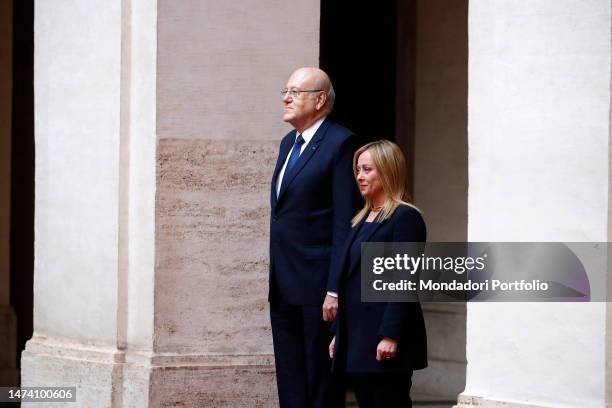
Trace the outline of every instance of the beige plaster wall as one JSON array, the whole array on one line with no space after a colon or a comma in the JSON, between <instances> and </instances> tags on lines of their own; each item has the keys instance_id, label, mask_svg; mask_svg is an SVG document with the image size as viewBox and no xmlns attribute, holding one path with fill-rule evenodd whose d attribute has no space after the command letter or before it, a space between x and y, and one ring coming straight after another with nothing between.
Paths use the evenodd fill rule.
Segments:
<instances>
[{"instance_id":1,"label":"beige plaster wall","mask_svg":"<svg viewBox=\"0 0 612 408\"><path fill-rule=\"evenodd\" d=\"M428 241L465 241L467 237L467 151L467 0L419 0L417 6L416 53L414 135L415 139L414 188L414 197L417 205L424 209L428 225Z\"/></svg>"},{"instance_id":2,"label":"beige plaster wall","mask_svg":"<svg viewBox=\"0 0 612 408\"><path fill-rule=\"evenodd\" d=\"M123 347L126 343L128 352L137 349L151 350L153 346L154 324L155 219L156 163L157 144L156 129L157 5L155 0L131 0L123 3L122 18L122 70L121 74L122 92L121 113L122 117L121 130L122 140L120 173L120 222L119 245L120 249L118 346Z\"/></svg>"},{"instance_id":3,"label":"beige plaster wall","mask_svg":"<svg viewBox=\"0 0 612 408\"><path fill-rule=\"evenodd\" d=\"M285 127L280 120L280 92L293 68L305 65L318 65L319 29L319 1L279 0L266 0L260 1L238 0L221 2L213 0L186 0L182 1L160 0L158 4L159 27L158 72L158 138L242 140L278 140Z\"/></svg>"},{"instance_id":4,"label":"beige plaster wall","mask_svg":"<svg viewBox=\"0 0 612 408\"><path fill-rule=\"evenodd\" d=\"M106 2L103 8L94 0L75 2L68 1L35 2L35 46L34 70L36 154L35 167L35 244L34 323L35 336L76 339L84 343L115 344L117 331L117 297L119 182L121 27L121 1Z\"/></svg>"},{"instance_id":5,"label":"beige plaster wall","mask_svg":"<svg viewBox=\"0 0 612 408\"><path fill-rule=\"evenodd\" d=\"M271 338L267 306L269 185L280 139L290 128L281 121L281 90L293 68L318 63L319 1L267 0L255 3L245 0L227 2L190 0L179 2L160 0L158 14L157 134L159 138L157 188L156 250L157 254L156 287L155 347L157 351L231 356L271 354Z\"/></svg>"},{"instance_id":6,"label":"beige plaster wall","mask_svg":"<svg viewBox=\"0 0 612 408\"><path fill-rule=\"evenodd\" d=\"M467 241L467 235L467 54L467 0L416 0L412 3L405 2L400 9L399 29L398 72L399 95L398 104L398 142L403 144L413 164L413 197L417 206L422 209L427 223L429 241ZM413 381L415 392L440 400L454 401L457 395L464 389L466 364L465 355L465 304L425 304L424 309L428 335L429 368L414 373Z\"/></svg>"}]
</instances>

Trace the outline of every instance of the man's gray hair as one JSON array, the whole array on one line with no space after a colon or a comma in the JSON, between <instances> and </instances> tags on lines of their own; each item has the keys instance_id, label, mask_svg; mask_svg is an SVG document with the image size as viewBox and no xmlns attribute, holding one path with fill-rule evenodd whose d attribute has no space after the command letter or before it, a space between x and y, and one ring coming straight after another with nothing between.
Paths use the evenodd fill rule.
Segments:
<instances>
[{"instance_id":1,"label":"man's gray hair","mask_svg":"<svg viewBox=\"0 0 612 408\"><path fill-rule=\"evenodd\" d=\"M316 87L326 92L326 98L325 109L327 114L332 112L335 100L335 92L331 81L327 75L323 75L318 77Z\"/></svg>"}]
</instances>

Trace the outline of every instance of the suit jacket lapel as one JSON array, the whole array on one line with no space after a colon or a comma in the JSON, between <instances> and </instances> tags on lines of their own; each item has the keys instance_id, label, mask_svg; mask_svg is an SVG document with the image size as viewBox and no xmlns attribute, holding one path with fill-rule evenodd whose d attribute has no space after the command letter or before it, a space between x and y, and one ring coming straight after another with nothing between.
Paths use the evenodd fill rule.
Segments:
<instances>
[{"instance_id":1,"label":"suit jacket lapel","mask_svg":"<svg viewBox=\"0 0 612 408\"><path fill-rule=\"evenodd\" d=\"M347 277L348 273L345 273L345 269L347 262L349 262L349 258L350 249L358 231L359 231L365 220L364 218L354 227L351 228L348 235L341 253L342 264L341 262L342 275Z\"/></svg>"},{"instance_id":2,"label":"suit jacket lapel","mask_svg":"<svg viewBox=\"0 0 612 408\"><path fill-rule=\"evenodd\" d=\"M286 138L287 142L281 145L279 150L279 154L273 174L272 180L271 193L272 197L273 209L274 209L276 205L278 200L276 192L277 181L280 171L286 160L288 155L292 149L293 145L292 141L294 141L296 134L296 130L291 131L292 137Z\"/></svg>"},{"instance_id":3,"label":"suit jacket lapel","mask_svg":"<svg viewBox=\"0 0 612 408\"><path fill-rule=\"evenodd\" d=\"M290 184L297 175L315 153L321 140L322 140L329 125L328 119L326 118L304 150L295 164L289 171L284 173L280 191L278 197L278 201L279 201Z\"/></svg>"},{"instance_id":4,"label":"suit jacket lapel","mask_svg":"<svg viewBox=\"0 0 612 408\"><path fill-rule=\"evenodd\" d=\"M371 226L371 228L366 234L364 237L362 242L370 242L370 240L374 235L378 229L388 221L389 220L385 220L385 221L378 223L378 222ZM359 259L352 262L351 263L347 277L351 275L355 269L360 266L361 262L361 257L359 257Z\"/></svg>"},{"instance_id":5,"label":"suit jacket lapel","mask_svg":"<svg viewBox=\"0 0 612 408\"><path fill-rule=\"evenodd\" d=\"M370 238L375 234L378 229L388 221L388 219L382 222L376 222L364 237L363 242L370 242Z\"/></svg>"}]
</instances>

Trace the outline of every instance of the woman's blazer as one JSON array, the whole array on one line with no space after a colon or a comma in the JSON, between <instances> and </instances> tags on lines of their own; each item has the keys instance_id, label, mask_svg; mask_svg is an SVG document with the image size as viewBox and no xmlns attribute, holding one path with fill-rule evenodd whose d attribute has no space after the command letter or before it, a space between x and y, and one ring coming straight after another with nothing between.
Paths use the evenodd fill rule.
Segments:
<instances>
[{"instance_id":1,"label":"woman's blazer","mask_svg":"<svg viewBox=\"0 0 612 408\"><path fill-rule=\"evenodd\" d=\"M339 294L339 311L334 325L336 336L333 369L337 370L346 365L346 372L404 372L425 368L427 364L427 351L425 326L421 308L419 302L389 303L373 303L361 302L361 260L349 261L350 247L365 218L359 224L352 228L343 249L342 258L338 265L344 269ZM390 218L373 226L363 242L426 242L426 227L419 211L407 205L399 205ZM377 345L384 336L398 341L398 348L395 359L378 363L376 357Z\"/></svg>"}]
</instances>

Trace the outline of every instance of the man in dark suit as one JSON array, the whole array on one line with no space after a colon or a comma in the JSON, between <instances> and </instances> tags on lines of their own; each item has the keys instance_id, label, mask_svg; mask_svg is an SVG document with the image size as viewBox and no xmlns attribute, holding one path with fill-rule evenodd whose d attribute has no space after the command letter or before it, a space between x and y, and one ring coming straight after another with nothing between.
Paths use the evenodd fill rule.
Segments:
<instances>
[{"instance_id":1,"label":"man in dark suit","mask_svg":"<svg viewBox=\"0 0 612 408\"><path fill-rule=\"evenodd\" d=\"M352 170L352 159L358 143L352 132L326 118L332 109L335 96L331 82L326 73L316 68L300 68L291 75L283 92L284 112L283 119L295 128L282 139L272 180L271 197L270 260L269 298L280 407L292 407L335 407L343 397L336 392L342 387L333 387L327 350L330 338L328 323L334 320L337 310L337 294L341 278L338 273L329 273L341 269L335 266L350 227L350 220L361 203Z\"/></svg>"}]
</instances>

